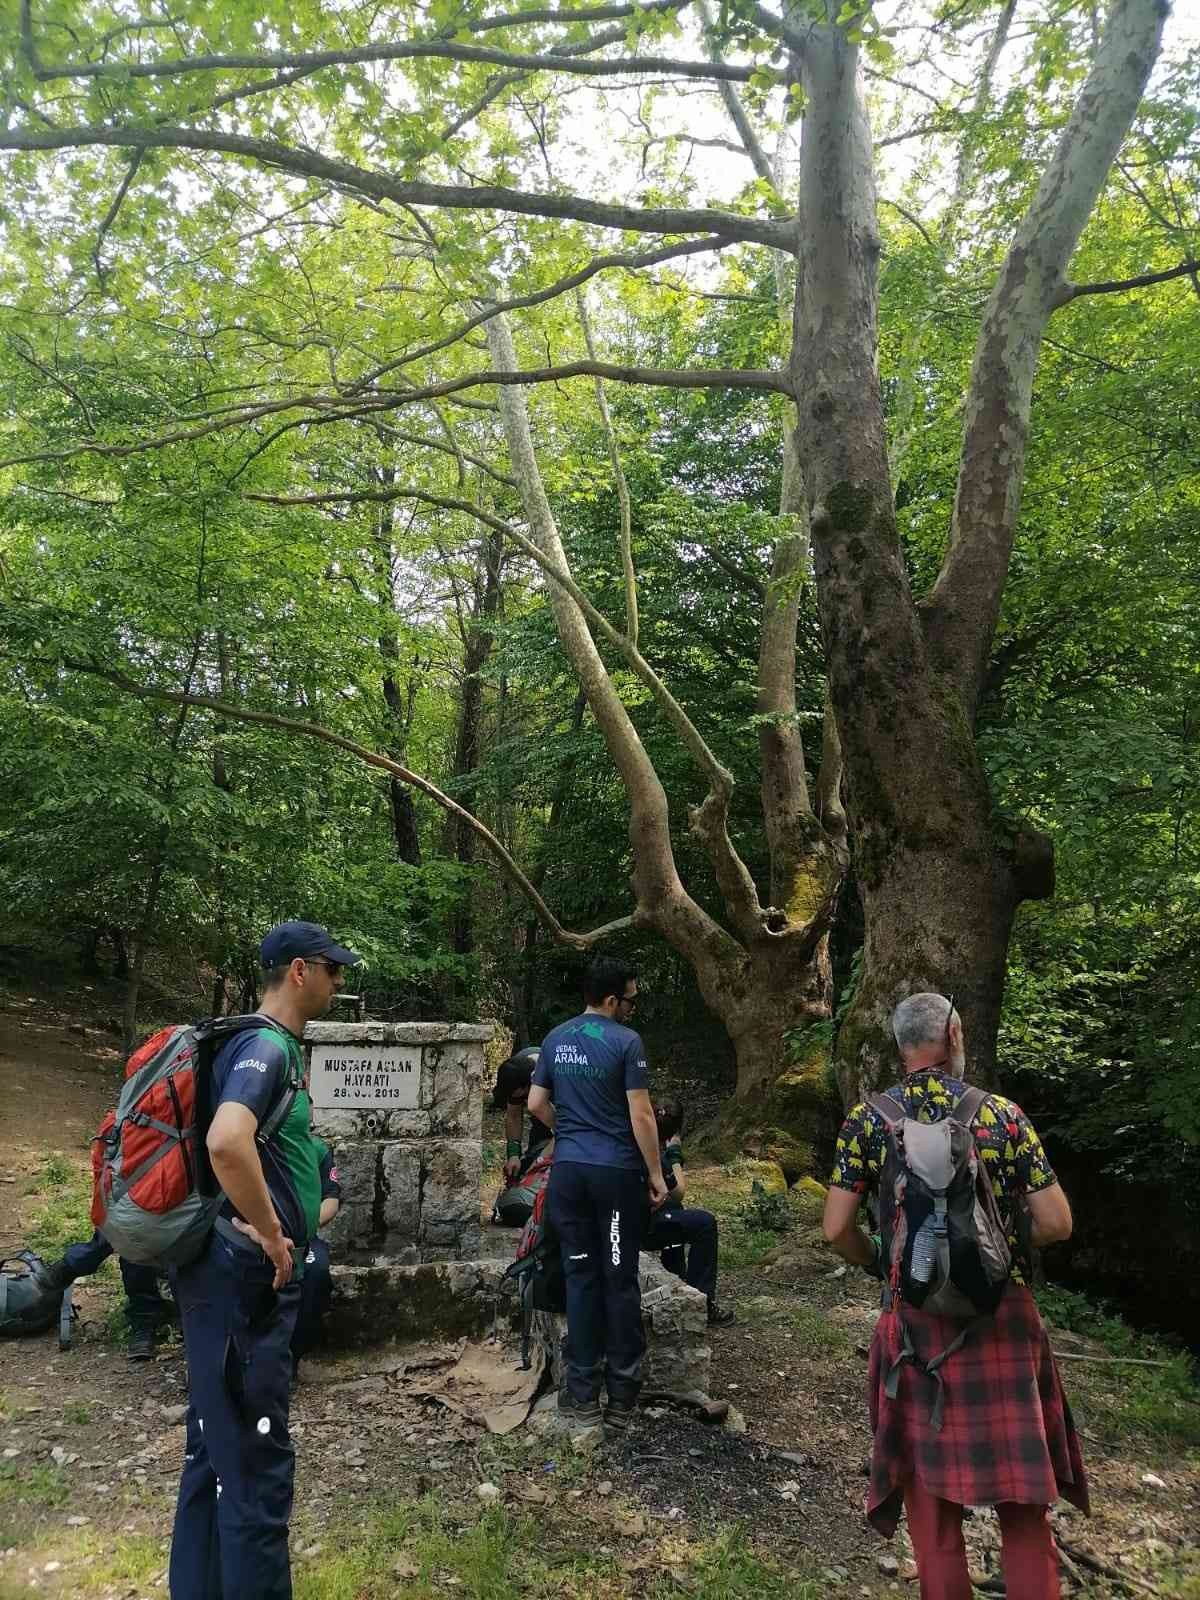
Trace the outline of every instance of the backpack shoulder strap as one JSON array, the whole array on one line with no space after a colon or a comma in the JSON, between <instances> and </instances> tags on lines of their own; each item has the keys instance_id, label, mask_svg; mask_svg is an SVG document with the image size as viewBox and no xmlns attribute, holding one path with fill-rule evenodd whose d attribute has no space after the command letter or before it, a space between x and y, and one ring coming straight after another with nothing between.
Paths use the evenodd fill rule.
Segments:
<instances>
[{"instance_id":1,"label":"backpack shoulder strap","mask_svg":"<svg viewBox=\"0 0 1200 1600\"><path fill-rule=\"evenodd\" d=\"M290 1062L291 1047L279 1024L261 1012L203 1019L192 1026L205 1066L210 1068L218 1048L228 1039L239 1033L252 1031L272 1033L281 1039ZM297 1098L299 1084L295 1072L290 1071L275 1100L259 1125L256 1139L261 1144L268 1142L279 1130L290 1114Z\"/></svg>"},{"instance_id":2,"label":"backpack shoulder strap","mask_svg":"<svg viewBox=\"0 0 1200 1600\"><path fill-rule=\"evenodd\" d=\"M283 1087L271 1109L267 1112L259 1126L256 1138L260 1144L265 1144L277 1133L289 1116L295 1103L298 1093L297 1085L289 1080Z\"/></svg>"},{"instance_id":3,"label":"backpack shoulder strap","mask_svg":"<svg viewBox=\"0 0 1200 1600\"><path fill-rule=\"evenodd\" d=\"M955 1118L969 1126L974 1123L989 1093L975 1085L967 1087L955 1103L953 1110Z\"/></svg>"},{"instance_id":4,"label":"backpack shoulder strap","mask_svg":"<svg viewBox=\"0 0 1200 1600\"><path fill-rule=\"evenodd\" d=\"M257 1137L260 1143L265 1143L277 1133L292 1111L303 1081L303 1059L299 1055L300 1048L292 1036L286 1034L282 1026L268 1019L264 1019L265 1024L261 1030L272 1034L281 1040L291 1069L278 1094L277 1098L260 1125ZM299 1061L294 1061L294 1054Z\"/></svg>"},{"instance_id":5,"label":"backpack shoulder strap","mask_svg":"<svg viewBox=\"0 0 1200 1600\"><path fill-rule=\"evenodd\" d=\"M867 1096L867 1105L878 1114L889 1128L905 1121L908 1115L906 1109L893 1097L883 1092Z\"/></svg>"}]
</instances>

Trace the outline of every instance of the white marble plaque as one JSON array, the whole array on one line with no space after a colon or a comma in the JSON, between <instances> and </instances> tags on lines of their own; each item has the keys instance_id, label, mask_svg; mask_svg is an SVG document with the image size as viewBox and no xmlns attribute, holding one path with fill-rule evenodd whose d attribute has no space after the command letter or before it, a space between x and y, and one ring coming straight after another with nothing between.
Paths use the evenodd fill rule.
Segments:
<instances>
[{"instance_id":1,"label":"white marble plaque","mask_svg":"<svg viewBox=\"0 0 1200 1600\"><path fill-rule=\"evenodd\" d=\"M312 1044L310 1068L310 1097L315 1108L415 1109L419 1106L421 1078L421 1046L333 1042Z\"/></svg>"}]
</instances>

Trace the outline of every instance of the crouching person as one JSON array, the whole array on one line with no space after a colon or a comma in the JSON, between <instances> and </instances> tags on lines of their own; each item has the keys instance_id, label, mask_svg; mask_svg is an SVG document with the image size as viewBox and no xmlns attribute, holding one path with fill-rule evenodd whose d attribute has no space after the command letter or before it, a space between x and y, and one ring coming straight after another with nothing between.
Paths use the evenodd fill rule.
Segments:
<instances>
[{"instance_id":1,"label":"crouching person","mask_svg":"<svg viewBox=\"0 0 1200 1600\"><path fill-rule=\"evenodd\" d=\"M493 1109L503 1110L506 1141L506 1154L503 1171L506 1181L512 1182L553 1137L552 1129L537 1116L529 1115L528 1144L523 1147L523 1131L533 1073L539 1059L540 1047L530 1046L517 1051L500 1066L492 1098Z\"/></svg>"},{"instance_id":2,"label":"crouching person","mask_svg":"<svg viewBox=\"0 0 1200 1600\"><path fill-rule=\"evenodd\" d=\"M824 1236L843 1258L884 1278L883 1307L869 1354L868 1399L873 1438L866 1516L882 1535L894 1534L903 1500L924 1600L972 1600L961 1524L964 1505L995 1504L1000 1528L1006 1593L1021 1600L1059 1600L1059 1564L1046 1508L1061 1495L1086 1512L1088 1493L1080 1447L1044 1327L1029 1288L1031 1263L1020 1212L1027 1206L1032 1246L1069 1238L1071 1211L1031 1124L1013 1102L966 1085L962 1025L951 1001L937 994L915 994L898 1005L891 1022L905 1073L899 1086L852 1109L841 1130L824 1216ZM870 1189L879 1194L881 1239L874 1241L855 1224L859 1203Z\"/></svg>"},{"instance_id":3,"label":"crouching person","mask_svg":"<svg viewBox=\"0 0 1200 1600\"><path fill-rule=\"evenodd\" d=\"M216 1183L227 1199L201 1256L173 1272L173 1287L182 1318L190 1389L185 1453L173 1533L169 1576L171 1600L292 1600L287 1530L293 1498L294 1452L289 1433L290 1348L299 1309L304 1259L320 1222L322 1148L312 1135L301 1044L305 1025L329 1009L346 968L360 960L313 923L279 924L262 942L265 993L254 1024L219 1047L208 1076L207 1154Z\"/></svg>"},{"instance_id":4,"label":"crouching person","mask_svg":"<svg viewBox=\"0 0 1200 1600\"><path fill-rule=\"evenodd\" d=\"M654 1106L663 1172L669 1196L659 1209L651 1211L643 1229L642 1249L659 1252L662 1265L706 1296L708 1324L722 1327L735 1321L734 1311L719 1304L716 1294L718 1263L718 1224L715 1216L707 1210L684 1205L685 1179L681 1141L684 1107L679 1100Z\"/></svg>"}]
</instances>

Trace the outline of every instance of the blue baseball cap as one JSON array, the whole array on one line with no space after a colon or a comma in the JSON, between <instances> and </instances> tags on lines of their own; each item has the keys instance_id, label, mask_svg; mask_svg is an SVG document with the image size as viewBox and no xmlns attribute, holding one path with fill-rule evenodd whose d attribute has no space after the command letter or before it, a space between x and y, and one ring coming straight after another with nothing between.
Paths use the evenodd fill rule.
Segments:
<instances>
[{"instance_id":1,"label":"blue baseball cap","mask_svg":"<svg viewBox=\"0 0 1200 1600\"><path fill-rule=\"evenodd\" d=\"M359 964L363 957L336 942L325 929L315 923L303 921L289 921L274 926L263 939L260 948L260 963L265 970L284 966L294 959L325 957L331 962L349 967Z\"/></svg>"}]
</instances>

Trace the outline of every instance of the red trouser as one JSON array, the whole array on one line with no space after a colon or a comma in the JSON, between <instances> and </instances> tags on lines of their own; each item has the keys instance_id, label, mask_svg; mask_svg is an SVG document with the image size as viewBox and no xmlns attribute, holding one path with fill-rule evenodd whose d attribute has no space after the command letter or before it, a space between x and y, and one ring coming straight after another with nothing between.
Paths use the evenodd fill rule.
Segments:
<instances>
[{"instance_id":1,"label":"red trouser","mask_svg":"<svg viewBox=\"0 0 1200 1600\"><path fill-rule=\"evenodd\" d=\"M919 1574L921 1600L973 1600L962 1532L963 1506L929 1494L914 1477L903 1490L909 1530ZM1045 1507L1005 1502L996 1505L1002 1540L1002 1566L1007 1594L1014 1600L1060 1600L1060 1587L1057 1555Z\"/></svg>"}]
</instances>

